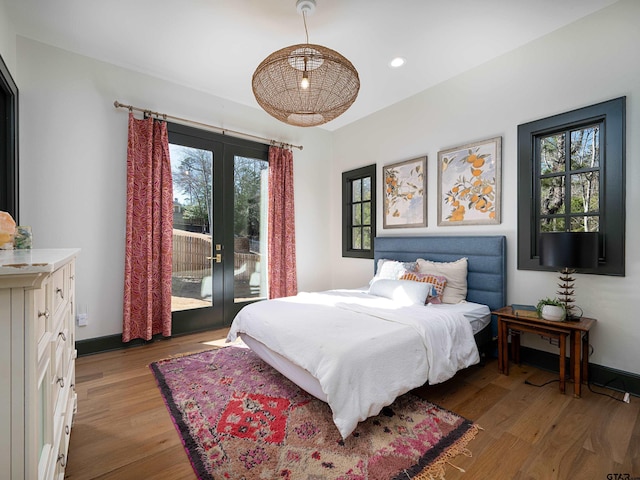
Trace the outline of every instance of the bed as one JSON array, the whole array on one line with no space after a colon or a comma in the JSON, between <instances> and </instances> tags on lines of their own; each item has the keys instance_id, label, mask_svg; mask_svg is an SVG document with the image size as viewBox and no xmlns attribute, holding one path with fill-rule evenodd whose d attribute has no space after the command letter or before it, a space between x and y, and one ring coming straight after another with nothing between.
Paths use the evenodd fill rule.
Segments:
<instances>
[{"instance_id":1,"label":"bed","mask_svg":"<svg viewBox=\"0 0 640 480\"><path fill-rule=\"evenodd\" d=\"M303 292L294 297L257 302L244 307L233 321L227 340L232 341L239 337L260 357L307 392L328 403L332 410L334 422L343 438L351 434L359 422L377 413L398 396L426 383L439 383L452 377L457 371L479 362L481 352L486 352L496 330L490 312L504 305L506 296L505 265L506 240L504 236L424 236L420 237L376 237L375 242L375 269L386 261L410 263L420 259L432 262L466 262L466 301L450 305L436 304L420 305L397 295L399 285L404 295L412 296L418 282L382 279L378 269L369 288L308 293ZM388 291L387 286L394 286L393 294L380 293L381 287Z\"/></svg>"}]
</instances>

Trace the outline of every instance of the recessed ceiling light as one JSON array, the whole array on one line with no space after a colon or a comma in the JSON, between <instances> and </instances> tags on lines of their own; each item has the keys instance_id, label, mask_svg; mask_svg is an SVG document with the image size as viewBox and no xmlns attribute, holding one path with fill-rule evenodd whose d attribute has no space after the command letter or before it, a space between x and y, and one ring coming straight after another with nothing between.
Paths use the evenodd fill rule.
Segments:
<instances>
[{"instance_id":1,"label":"recessed ceiling light","mask_svg":"<svg viewBox=\"0 0 640 480\"><path fill-rule=\"evenodd\" d=\"M389 62L390 67L395 68L401 67L401 66L405 64L406 60L405 58L401 57L394 57L396 58L392 59L390 63Z\"/></svg>"}]
</instances>

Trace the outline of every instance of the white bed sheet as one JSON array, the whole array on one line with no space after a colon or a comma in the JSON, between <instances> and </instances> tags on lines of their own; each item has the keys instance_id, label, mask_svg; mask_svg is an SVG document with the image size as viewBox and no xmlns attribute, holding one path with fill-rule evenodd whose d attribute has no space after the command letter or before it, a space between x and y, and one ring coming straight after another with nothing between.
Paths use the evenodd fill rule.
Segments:
<instances>
[{"instance_id":1,"label":"white bed sheet","mask_svg":"<svg viewBox=\"0 0 640 480\"><path fill-rule=\"evenodd\" d=\"M486 305L470 302L463 302L456 304L431 304L426 307L429 308L438 308L445 309L449 311L458 312L462 313L472 326L472 330L474 335L487 326L491 321L491 312L488 306Z\"/></svg>"},{"instance_id":2,"label":"white bed sheet","mask_svg":"<svg viewBox=\"0 0 640 480\"><path fill-rule=\"evenodd\" d=\"M243 308L232 324L227 340L232 341L240 334L251 347L252 339L268 347L271 353L258 352L277 369L286 369L280 360L284 359L296 366L297 373L288 372L287 376L298 384L301 380L296 375L305 370L318 381L322 394L310 392L327 402L331 407L335 423L344 439L354 430L358 422L376 414L398 396L426 382L439 383L453 376L455 372L479 361L479 357L470 323L461 312L466 307L448 308L441 306L425 306L399 307L390 300L355 291L330 291L256 303ZM314 390L314 386L307 385L306 390ZM259 344L254 343L255 350L260 350Z\"/></svg>"},{"instance_id":3,"label":"white bed sheet","mask_svg":"<svg viewBox=\"0 0 640 480\"><path fill-rule=\"evenodd\" d=\"M474 335L486 327L491 321L491 309L486 305L472 302L464 301L457 304L429 304L426 308L439 308L461 313L469 320ZM364 293L368 293L368 287L361 287L361 288L346 290L339 290L339 291Z\"/></svg>"}]
</instances>

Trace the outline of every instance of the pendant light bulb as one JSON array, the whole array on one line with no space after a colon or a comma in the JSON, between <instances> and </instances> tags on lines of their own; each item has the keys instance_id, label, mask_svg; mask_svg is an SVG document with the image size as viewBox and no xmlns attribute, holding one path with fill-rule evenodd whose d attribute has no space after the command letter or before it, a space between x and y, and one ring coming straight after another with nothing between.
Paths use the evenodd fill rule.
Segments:
<instances>
[{"instance_id":1,"label":"pendant light bulb","mask_svg":"<svg viewBox=\"0 0 640 480\"><path fill-rule=\"evenodd\" d=\"M300 87L304 90L308 89L309 85L308 70L307 71L308 65L308 58L305 56L303 60L304 64L303 76L300 85Z\"/></svg>"}]
</instances>

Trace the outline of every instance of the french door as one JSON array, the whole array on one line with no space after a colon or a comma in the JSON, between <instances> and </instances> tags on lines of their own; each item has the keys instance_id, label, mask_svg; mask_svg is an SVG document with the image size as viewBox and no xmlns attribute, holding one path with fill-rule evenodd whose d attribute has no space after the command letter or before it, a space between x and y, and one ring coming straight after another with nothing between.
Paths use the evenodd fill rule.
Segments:
<instances>
[{"instance_id":1,"label":"french door","mask_svg":"<svg viewBox=\"0 0 640 480\"><path fill-rule=\"evenodd\" d=\"M168 123L174 201L173 220L172 303L173 334L178 334L228 326L244 304L268 297L267 263L268 146L257 143L225 136L187 126Z\"/></svg>"}]
</instances>

